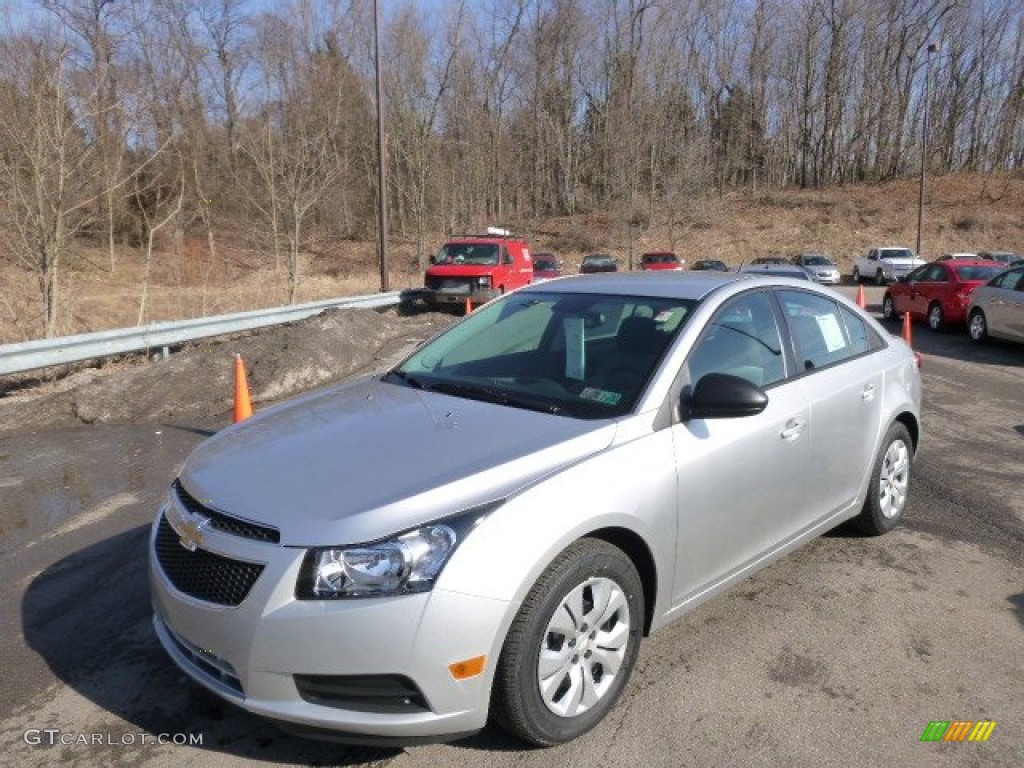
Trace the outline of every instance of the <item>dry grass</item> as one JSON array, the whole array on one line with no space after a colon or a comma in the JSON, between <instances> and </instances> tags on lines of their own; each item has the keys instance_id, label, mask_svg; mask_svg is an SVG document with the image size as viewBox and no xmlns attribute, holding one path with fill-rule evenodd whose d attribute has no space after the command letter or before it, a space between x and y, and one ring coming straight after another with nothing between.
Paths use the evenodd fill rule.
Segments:
<instances>
[{"instance_id":1,"label":"dry grass","mask_svg":"<svg viewBox=\"0 0 1024 768\"><path fill-rule=\"evenodd\" d=\"M760 255L815 250L831 253L849 273L853 258L875 244L903 244L913 247L916 239L918 182L909 179L885 184L857 185L819 190L774 190L759 194L729 193L721 197L688 200L674 211L661 206L639 212L605 212L527 222L503 222L527 234L535 251L555 251L571 270L588 252L610 252L626 262L631 218L634 222L634 253L671 247L689 260L719 258L734 266ZM203 240L191 239L177 256L167 246L154 256L146 322L194 317L284 304L287 296L287 276L271 255L229 245L245 241L244 236L220 232L217 257L211 262ZM927 259L953 250L1009 249L1024 253L1024 174L991 176L962 174L929 179L922 248ZM122 250L112 273L104 251L83 246L77 248L61 282L59 332L65 334L136 325L138 319L143 267L141 251ZM340 242L306 256L301 267L299 302L374 292L380 287L375 243ZM41 311L35 276L0 259L0 344L39 336ZM422 284L412 245L395 236L390 245L392 290ZM439 246L444 235L437 233L427 241Z\"/></svg>"}]
</instances>

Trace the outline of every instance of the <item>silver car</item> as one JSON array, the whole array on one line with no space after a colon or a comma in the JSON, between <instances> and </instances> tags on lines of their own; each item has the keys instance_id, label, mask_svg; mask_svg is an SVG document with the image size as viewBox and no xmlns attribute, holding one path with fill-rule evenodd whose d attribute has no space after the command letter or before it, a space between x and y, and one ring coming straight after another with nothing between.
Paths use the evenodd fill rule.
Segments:
<instances>
[{"instance_id":1,"label":"silver car","mask_svg":"<svg viewBox=\"0 0 1024 768\"><path fill-rule=\"evenodd\" d=\"M975 289L971 295L971 302L967 313L969 334L972 340L981 343L992 337L1024 342L1024 266L1012 268L991 279L988 283Z\"/></svg>"},{"instance_id":2,"label":"silver car","mask_svg":"<svg viewBox=\"0 0 1024 768\"><path fill-rule=\"evenodd\" d=\"M794 264L806 270L816 282L831 285L838 285L841 281L841 275L838 265L825 254L817 253L803 253L793 258Z\"/></svg>"},{"instance_id":3,"label":"silver car","mask_svg":"<svg viewBox=\"0 0 1024 768\"><path fill-rule=\"evenodd\" d=\"M229 701L305 735L380 744L452 739L481 729L490 719L536 746L567 742L592 728L609 712L627 684L642 638L845 520L868 535L890 531L904 514L920 426L921 380L913 351L848 300L807 280L704 272L607 274L528 286L480 308L383 375L348 381L273 407L208 439L189 457L158 511L149 542L155 632L168 654L192 679Z\"/></svg>"}]
</instances>

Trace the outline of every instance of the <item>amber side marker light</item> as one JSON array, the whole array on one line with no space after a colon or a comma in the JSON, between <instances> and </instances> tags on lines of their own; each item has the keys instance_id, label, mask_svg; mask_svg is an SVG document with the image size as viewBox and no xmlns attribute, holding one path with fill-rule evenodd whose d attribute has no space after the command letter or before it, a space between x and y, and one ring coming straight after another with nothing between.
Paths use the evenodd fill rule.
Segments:
<instances>
[{"instance_id":1,"label":"amber side marker light","mask_svg":"<svg viewBox=\"0 0 1024 768\"><path fill-rule=\"evenodd\" d=\"M477 676L482 673L485 667L486 659L485 655L475 657L454 663L449 665L449 671L456 680L462 680Z\"/></svg>"}]
</instances>

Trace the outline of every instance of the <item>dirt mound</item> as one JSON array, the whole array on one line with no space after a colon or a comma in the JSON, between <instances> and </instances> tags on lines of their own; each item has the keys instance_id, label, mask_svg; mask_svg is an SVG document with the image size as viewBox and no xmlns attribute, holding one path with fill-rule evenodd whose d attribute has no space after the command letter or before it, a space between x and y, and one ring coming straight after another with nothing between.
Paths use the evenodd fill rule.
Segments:
<instances>
[{"instance_id":1,"label":"dirt mound","mask_svg":"<svg viewBox=\"0 0 1024 768\"><path fill-rule=\"evenodd\" d=\"M208 341L181 349L168 358L149 361L142 359L77 372L56 383L22 390L0 399L0 435L85 423L169 423L208 426L226 422L233 403L234 352L242 355L249 372L249 383L255 408L355 374L383 369L424 339L430 337L452 321L452 316L429 313L407 318L366 309L334 309L301 321L229 339Z\"/></svg>"}]
</instances>

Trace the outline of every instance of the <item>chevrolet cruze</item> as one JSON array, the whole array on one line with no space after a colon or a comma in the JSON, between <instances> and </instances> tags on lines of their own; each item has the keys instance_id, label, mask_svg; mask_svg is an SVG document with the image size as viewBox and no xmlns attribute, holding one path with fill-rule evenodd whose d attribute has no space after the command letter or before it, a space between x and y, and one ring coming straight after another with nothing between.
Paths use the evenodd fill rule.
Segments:
<instances>
[{"instance_id":1,"label":"chevrolet cruze","mask_svg":"<svg viewBox=\"0 0 1024 768\"><path fill-rule=\"evenodd\" d=\"M344 382L273 407L208 439L188 458L159 508L150 540L154 630L167 653L193 680L224 698L301 734L380 744L456 739L494 721L531 744L550 745L571 740L600 723L626 687L642 638L786 553L846 520L868 535L892 530L904 513L920 427L921 378L912 351L847 299L808 281L728 273L631 273L569 278L524 288L486 305L417 350L387 373Z\"/></svg>"}]
</instances>

